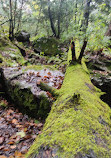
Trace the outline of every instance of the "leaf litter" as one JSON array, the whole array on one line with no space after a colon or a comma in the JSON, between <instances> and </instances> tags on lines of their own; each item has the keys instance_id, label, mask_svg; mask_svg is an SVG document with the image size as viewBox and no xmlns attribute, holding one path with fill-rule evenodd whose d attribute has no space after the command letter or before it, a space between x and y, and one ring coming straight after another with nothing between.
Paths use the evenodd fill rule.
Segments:
<instances>
[{"instance_id":1,"label":"leaf litter","mask_svg":"<svg viewBox=\"0 0 111 158\"><path fill-rule=\"evenodd\" d=\"M7 106L6 107L2 106L0 106L0 158L24 158L24 156L27 152L30 147L38 134L40 134L43 127L43 123L36 120L30 118L25 114L23 115L19 110L14 108L14 105L12 105L9 103L2 97L0 97L0 103L3 102L7 104Z\"/></svg>"}]
</instances>

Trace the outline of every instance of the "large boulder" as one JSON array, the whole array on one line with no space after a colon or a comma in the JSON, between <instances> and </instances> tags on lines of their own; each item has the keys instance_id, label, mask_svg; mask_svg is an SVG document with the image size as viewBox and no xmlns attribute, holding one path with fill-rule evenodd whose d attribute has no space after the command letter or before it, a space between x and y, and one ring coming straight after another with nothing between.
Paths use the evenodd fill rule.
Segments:
<instances>
[{"instance_id":1,"label":"large boulder","mask_svg":"<svg viewBox=\"0 0 111 158\"><path fill-rule=\"evenodd\" d=\"M24 31L20 31L15 34L15 39L16 37L17 41L22 42L29 42L30 40L29 41L30 35L28 32Z\"/></svg>"},{"instance_id":2,"label":"large boulder","mask_svg":"<svg viewBox=\"0 0 111 158\"><path fill-rule=\"evenodd\" d=\"M50 56L54 56L58 54L58 55L63 53L62 48L61 50L61 45L59 41L60 40L58 40L54 38L47 38L44 37L40 38L36 40L34 40L33 45L34 49L36 53L44 52L44 54Z\"/></svg>"},{"instance_id":3,"label":"large boulder","mask_svg":"<svg viewBox=\"0 0 111 158\"><path fill-rule=\"evenodd\" d=\"M104 55L106 54L98 54L100 55L93 54L95 55L90 55L89 60L88 59L87 65L90 71L91 75L91 80L93 84L104 92L105 92L101 97L102 100L108 104L109 104L110 108L111 106L111 98L110 100L111 96L111 57L109 56Z\"/></svg>"},{"instance_id":4,"label":"large boulder","mask_svg":"<svg viewBox=\"0 0 111 158\"><path fill-rule=\"evenodd\" d=\"M53 75L51 76L57 75L58 77L62 75L61 74L59 71L54 71L54 72L48 69L41 69L41 67L39 66L35 66L35 68L36 70L28 68L28 67L26 68L24 67L21 69L17 67L13 68L4 68L2 75L2 78L4 82L5 92L6 90L7 95L23 112L28 114L33 117L42 119L46 118L50 110L53 100L52 96L49 92L49 89L48 91L44 90L44 88L41 89L40 85L39 87L38 85L40 81L41 80L43 79L46 83L49 78L52 80L52 79L50 76L51 73ZM54 85L53 81L52 81L49 82L50 86ZM55 81L56 83L58 82L56 81ZM56 90L55 87L54 90Z\"/></svg>"}]
</instances>

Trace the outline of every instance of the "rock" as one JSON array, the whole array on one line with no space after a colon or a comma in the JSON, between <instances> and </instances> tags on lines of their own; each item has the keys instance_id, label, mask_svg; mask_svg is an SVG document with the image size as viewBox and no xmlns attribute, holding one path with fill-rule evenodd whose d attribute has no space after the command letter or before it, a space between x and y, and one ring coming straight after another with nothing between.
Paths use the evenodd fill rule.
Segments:
<instances>
[{"instance_id":1,"label":"rock","mask_svg":"<svg viewBox=\"0 0 111 158\"><path fill-rule=\"evenodd\" d=\"M51 104L47 96L45 91L40 90L40 88L36 86L36 80L31 81L31 77L29 80L29 76L28 78L27 73L23 73L21 69L20 71L19 68L8 68L4 69L3 75L2 79L3 77L5 88L5 90L12 101L16 103L21 110L26 113L33 117L38 118L46 118L47 115L50 110L50 104ZM32 77L33 79L33 76Z\"/></svg>"},{"instance_id":2,"label":"rock","mask_svg":"<svg viewBox=\"0 0 111 158\"><path fill-rule=\"evenodd\" d=\"M58 54L62 54L63 52L61 48L60 42L56 39L54 38L47 38L43 37L41 38L40 38L36 40L34 40L33 45L34 51L39 54L40 52L44 52L45 55L53 56Z\"/></svg>"},{"instance_id":3,"label":"rock","mask_svg":"<svg viewBox=\"0 0 111 158\"><path fill-rule=\"evenodd\" d=\"M111 98L110 100L111 96L111 68L110 64L111 66L111 61L110 57L103 55L102 57L101 54L99 56L98 54L95 58L95 54L94 56L90 56L88 60L90 60L87 63L87 65L89 69L91 72L91 80L94 85L98 88L102 90L102 92L105 92L101 97L102 100L111 106Z\"/></svg>"},{"instance_id":4,"label":"rock","mask_svg":"<svg viewBox=\"0 0 111 158\"><path fill-rule=\"evenodd\" d=\"M53 101L53 98L48 96L48 92L43 89L43 90L36 84L38 80L42 79L42 76L45 81L46 81L47 77L47 73L50 71L53 76L55 75L61 76L62 73L58 71L54 71L54 72L48 69L44 70L45 69L36 71L38 70L33 70L27 69L29 70L22 70L26 68L19 69L19 67L14 67L16 68L4 68L2 76L3 81L4 79L4 85L6 93L7 91L7 96L9 96L12 101L16 103L16 104L23 112L28 114L33 117L38 118L42 118L42 119L46 118L51 108L51 105ZM39 68L40 69L40 65ZM53 83L52 81L51 83ZM49 83L50 85L50 82Z\"/></svg>"},{"instance_id":5,"label":"rock","mask_svg":"<svg viewBox=\"0 0 111 158\"><path fill-rule=\"evenodd\" d=\"M29 42L30 40L29 41L30 35L28 32L24 31L20 31L15 34L15 39L16 37L17 41L22 42Z\"/></svg>"}]
</instances>

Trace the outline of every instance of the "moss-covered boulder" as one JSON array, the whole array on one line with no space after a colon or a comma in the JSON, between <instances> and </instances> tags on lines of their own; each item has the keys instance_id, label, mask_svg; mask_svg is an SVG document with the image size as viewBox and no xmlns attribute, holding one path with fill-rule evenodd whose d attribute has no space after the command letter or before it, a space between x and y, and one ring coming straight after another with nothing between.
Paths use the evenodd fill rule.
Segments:
<instances>
[{"instance_id":1,"label":"moss-covered boulder","mask_svg":"<svg viewBox=\"0 0 111 158\"><path fill-rule=\"evenodd\" d=\"M4 82L5 90L7 94L12 101L16 103L23 112L28 114L33 117L42 119L46 118L51 108L52 103L54 99L52 95L51 95L49 91L50 91L50 86L54 85L53 81L51 82L49 82L49 87L43 87L43 85L42 84L42 89L39 82L42 80L48 84L47 81L50 77L50 81L51 79L52 81L51 74L57 78L57 75L61 77L62 77L60 72L58 71L53 71L46 68L44 70L42 66L30 66L28 67L22 67L22 69L18 67L9 68L5 68L3 69L2 78ZM55 88L51 88L52 89L56 92L56 90Z\"/></svg>"},{"instance_id":2,"label":"moss-covered boulder","mask_svg":"<svg viewBox=\"0 0 111 158\"><path fill-rule=\"evenodd\" d=\"M33 45L35 52L39 53L40 52L44 52L45 56L46 55L52 56L63 53L63 51L61 49L60 41L54 38L47 38L44 37L40 38L36 40L34 40Z\"/></svg>"},{"instance_id":3,"label":"moss-covered boulder","mask_svg":"<svg viewBox=\"0 0 111 158\"><path fill-rule=\"evenodd\" d=\"M27 63L27 62L22 55L20 51L8 38L4 37L0 37L0 61L3 61L1 62L0 62L0 66L14 66L23 65Z\"/></svg>"},{"instance_id":4,"label":"moss-covered boulder","mask_svg":"<svg viewBox=\"0 0 111 158\"><path fill-rule=\"evenodd\" d=\"M82 65L76 63L73 65L69 65L66 70L65 77L62 87L59 91L59 95L57 100L52 106L51 112L49 114L43 129L42 133L39 135L26 156L28 158L43 158L47 157L52 158L52 157L57 158L55 157L62 158L101 158L111 158L111 110L109 106L100 99L102 92L93 85L90 80L89 74L85 65L83 61Z\"/></svg>"},{"instance_id":5,"label":"moss-covered boulder","mask_svg":"<svg viewBox=\"0 0 111 158\"><path fill-rule=\"evenodd\" d=\"M30 36L31 35L27 32L23 30L22 31L18 31L15 35L15 39L16 38L18 42L29 42L30 40L29 41Z\"/></svg>"}]
</instances>

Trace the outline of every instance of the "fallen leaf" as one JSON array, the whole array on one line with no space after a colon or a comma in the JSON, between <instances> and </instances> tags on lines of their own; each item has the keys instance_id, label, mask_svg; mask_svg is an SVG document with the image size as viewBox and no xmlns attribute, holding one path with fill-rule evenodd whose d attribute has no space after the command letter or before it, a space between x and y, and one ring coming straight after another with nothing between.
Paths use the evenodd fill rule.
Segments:
<instances>
[{"instance_id":1,"label":"fallen leaf","mask_svg":"<svg viewBox=\"0 0 111 158\"><path fill-rule=\"evenodd\" d=\"M0 143L1 145L4 141L4 137L0 137Z\"/></svg>"},{"instance_id":2,"label":"fallen leaf","mask_svg":"<svg viewBox=\"0 0 111 158\"><path fill-rule=\"evenodd\" d=\"M3 149L4 153L5 151L9 151L11 149L7 148L5 148Z\"/></svg>"},{"instance_id":3,"label":"fallen leaf","mask_svg":"<svg viewBox=\"0 0 111 158\"><path fill-rule=\"evenodd\" d=\"M22 155L22 153L18 151L15 151L14 156L17 158L21 157Z\"/></svg>"},{"instance_id":4,"label":"fallen leaf","mask_svg":"<svg viewBox=\"0 0 111 158\"><path fill-rule=\"evenodd\" d=\"M2 155L1 154L0 158L8 158L6 156Z\"/></svg>"},{"instance_id":5,"label":"fallen leaf","mask_svg":"<svg viewBox=\"0 0 111 158\"><path fill-rule=\"evenodd\" d=\"M16 135L21 136L21 138L25 136L26 135L24 131L19 131L21 132L17 132Z\"/></svg>"},{"instance_id":6,"label":"fallen leaf","mask_svg":"<svg viewBox=\"0 0 111 158\"><path fill-rule=\"evenodd\" d=\"M11 145L10 147L11 149L15 149L16 147L16 145Z\"/></svg>"},{"instance_id":7,"label":"fallen leaf","mask_svg":"<svg viewBox=\"0 0 111 158\"><path fill-rule=\"evenodd\" d=\"M4 149L6 147L4 146L0 146L0 150Z\"/></svg>"},{"instance_id":8,"label":"fallen leaf","mask_svg":"<svg viewBox=\"0 0 111 158\"><path fill-rule=\"evenodd\" d=\"M42 80L37 80L36 84L39 85L40 85L41 81Z\"/></svg>"},{"instance_id":9,"label":"fallen leaf","mask_svg":"<svg viewBox=\"0 0 111 158\"><path fill-rule=\"evenodd\" d=\"M50 72L46 73L51 76L51 73Z\"/></svg>"},{"instance_id":10,"label":"fallen leaf","mask_svg":"<svg viewBox=\"0 0 111 158\"><path fill-rule=\"evenodd\" d=\"M41 77L39 72L37 72L36 77Z\"/></svg>"},{"instance_id":11,"label":"fallen leaf","mask_svg":"<svg viewBox=\"0 0 111 158\"><path fill-rule=\"evenodd\" d=\"M24 154L28 151L27 146L23 146L21 150L21 153Z\"/></svg>"},{"instance_id":12,"label":"fallen leaf","mask_svg":"<svg viewBox=\"0 0 111 158\"><path fill-rule=\"evenodd\" d=\"M39 128L43 127L43 125L44 124L40 123L38 124L37 125L38 129Z\"/></svg>"},{"instance_id":13,"label":"fallen leaf","mask_svg":"<svg viewBox=\"0 0 111 158\"><path fill-rule=\"evenodd\" d=\"M13 119L12 122L13 124L17 124L18 123L17 119Z\"/></svg>"},{"instance_id":14,"label":"fallen leaf","mask_svg":"<svg viewBox=\"0 0 111 158\"><path fill-rule=\"evenodd\" d=\"M47 91L46 94L47 92L48 97L52 98L52 94Z\"/></svg>"},{"instance_id":15,"label":"fallen leaf","mask_svg":"<svg viewBox=\"0 0 111 158\"><path fill-rule=\"evenodd\" d=\"M12 141L11 141L7 144L12 145L16 142Z\"/></svg>"}]
</instances>

